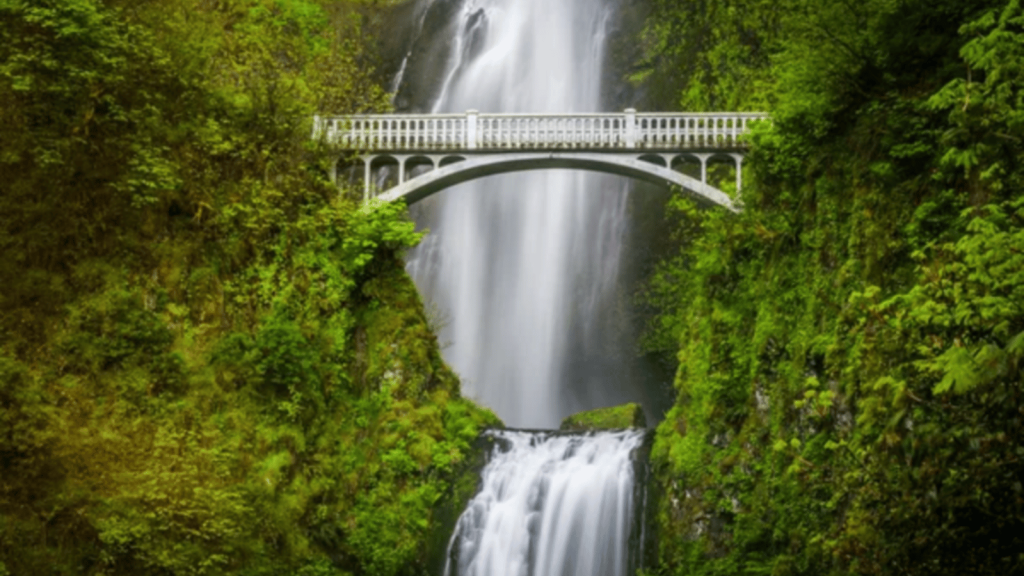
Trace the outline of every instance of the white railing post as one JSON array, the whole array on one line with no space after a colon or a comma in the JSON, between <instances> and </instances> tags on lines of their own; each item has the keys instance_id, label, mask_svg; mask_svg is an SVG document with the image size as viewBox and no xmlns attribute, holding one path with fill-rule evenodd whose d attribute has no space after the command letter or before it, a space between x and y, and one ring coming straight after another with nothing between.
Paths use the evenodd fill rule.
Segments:
<instances>
[{"instance_id":1,"label":"white railing post","mask_svg":"<svg viewBox=\"0 0 1024 576\"><path fill-rule=\"evenodd\" d=\"M466 139L465 144L468 149L476 149L478 142L477 123L478 115L478 111L472 109L467 111L466 116Z\"/></svg>"},{"instance_id":2,"label":"white railing post","mask_svg":"<svg viewBox=\"0 0 1024 576\"><path fill-rule=\"evenodd\" d=\"M626 148L636 148L636 110L633 108L627 108L625 111L625 144Z\"/></svg>"}]
</instances>

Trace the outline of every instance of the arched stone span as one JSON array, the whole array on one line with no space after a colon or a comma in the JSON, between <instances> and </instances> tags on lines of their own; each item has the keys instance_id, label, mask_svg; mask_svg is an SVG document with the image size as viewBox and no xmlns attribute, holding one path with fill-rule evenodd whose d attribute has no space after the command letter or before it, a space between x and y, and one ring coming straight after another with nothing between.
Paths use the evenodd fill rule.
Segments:
<instances>
[{"instance_id":1,"label":"arched stone span","mask_svg":"<svg viewBox=\"0 0 1024 576\"><path fill-rule=\"evenodd\" d=\"M519 171L542 169L574 169L594 171L635 178L661 185L677 185L700 201L724 207L734 212L738 211L729 197L719 190L697 179L638 158L634 155L587 152L552 152L548 153L510 153L466 155L464 161L449 164L406 181L376 197L381 200L390 201L402 199L411 204L454 185L481 177Z\"/></svg>"}]
</instances>

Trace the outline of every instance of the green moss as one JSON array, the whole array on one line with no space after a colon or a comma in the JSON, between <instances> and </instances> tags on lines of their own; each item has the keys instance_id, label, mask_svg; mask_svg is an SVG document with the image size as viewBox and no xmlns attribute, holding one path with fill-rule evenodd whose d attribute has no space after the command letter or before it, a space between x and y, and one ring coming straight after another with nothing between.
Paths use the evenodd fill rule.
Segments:
<instances>
[{"instance_id":1,"label":"green moss","mask_svg":"<svg viewBox=\"0 0 1024 576\"><path fill-rule=\"evenodd\" d=\"M477 493L480 487L481 473L487 461L487 456L493 451L495 440L491 437L482 435L477 437L466 457L454 472L453 478L447 490L434 508L430 532L425 540L426 563L425 567L428 574L443 574L448 544L460 516L466 509L469 502Z\"/></svg>"},{"instance_id":2,"label":"green moss","mask_svg":"<svg viewBox=\"0 0 1024 576\"><path fill-rule=\"evenodd\" d=\"M567 431L584 431L610 429L646 428L646 419L641 406L635 403L628 403L618 406L610 407L581 412L565 418L560 425L560 430Z\"/></svg>"}]
</instances>

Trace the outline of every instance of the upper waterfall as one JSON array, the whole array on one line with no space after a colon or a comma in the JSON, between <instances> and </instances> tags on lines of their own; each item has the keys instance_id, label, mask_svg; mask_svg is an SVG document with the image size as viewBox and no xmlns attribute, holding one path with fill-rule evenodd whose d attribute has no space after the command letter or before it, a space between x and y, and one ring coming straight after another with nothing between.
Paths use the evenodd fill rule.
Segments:
<instances>
[{"instance_id":1,"label":"upper waterfall","mask_svg":"<svg viewBox=\"0 0 1024 576\"><path fill-rule=\"evenodd\" d=\"M562 170L492 177L456 186L425 202L417 216L432 232L410 258L409 269L423 292L449 319L440 336L451 344L444 355L462 378L465 393L492 408L511 426L536 428L555 427L562 416L574 411L626 400L621 381L602 382L614 378L608 351L617 347L615 331L596 329L602 315L613 309L613 294L618 278L624 234L627 180ZM485 112L596 112L606 108L600 97L606 35L614 6L604 0L463 0L448 28L451 34L436 95L428 108L435 112L461 112L473 108Z\"/></svg>"}]
</instances>

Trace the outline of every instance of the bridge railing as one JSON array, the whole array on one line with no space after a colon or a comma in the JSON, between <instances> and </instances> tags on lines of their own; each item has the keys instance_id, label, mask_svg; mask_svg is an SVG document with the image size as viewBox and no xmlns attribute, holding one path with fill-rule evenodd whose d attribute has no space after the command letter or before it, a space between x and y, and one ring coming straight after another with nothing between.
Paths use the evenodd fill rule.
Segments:
<instances>
[{"instance_id":1,"label":"bridge railing","mask_svg":"<svg viewBox=\"0 0 1024 576\"><path fill-rule=\"evenodd\" d=\"M599 114L480 114L472 110L464 114L402 114L315 118L313 139L324 137L330 143L344 149L359 151L489 151L524 149L644 149L650 150L736 148L744 147L743 137L749 130L749 122L767 118L763 113L638 113L631 109L621 113Z\"/></svg>"}]
</instances>

